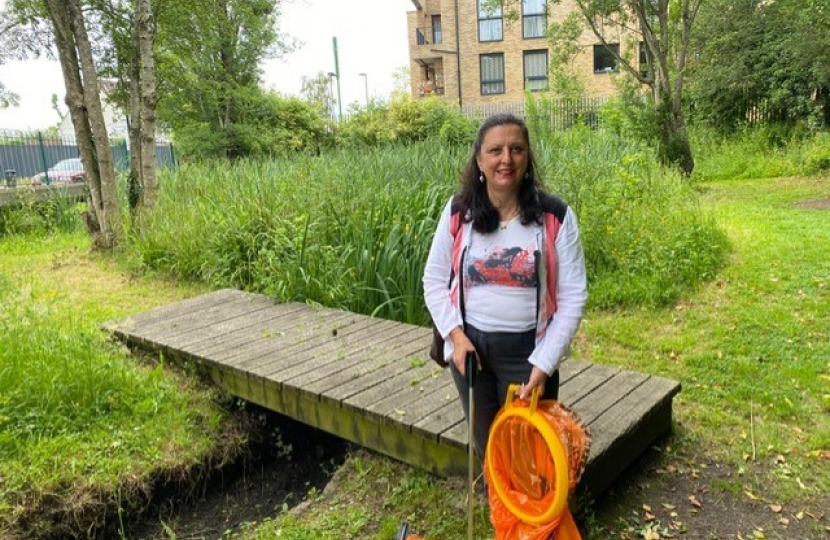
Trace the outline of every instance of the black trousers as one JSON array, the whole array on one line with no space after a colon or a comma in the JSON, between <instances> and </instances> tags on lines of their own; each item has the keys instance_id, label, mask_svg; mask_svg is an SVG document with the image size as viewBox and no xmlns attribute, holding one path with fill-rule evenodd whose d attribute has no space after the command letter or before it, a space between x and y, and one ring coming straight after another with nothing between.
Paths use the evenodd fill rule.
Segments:
<instances>
[{"instance_id":1,"label":"black trousers","mask_svg":"<svg viewBox=\"0 0 830 540\"><path fill-rule=\"evenodd\" d=\"M468 324L466 334L475 347L480 359L482 368L477 375L474 388L474 431L475 449L479 459L483 461L488 439L490 428L496 415L505 402L509 384L527 384L533 366L527 361L535 346L535 330L519 333L495 332L483 332ZM468 424L469 426L469 397L466 378L460 374L454 363L450 362L450 368ZM546 399L558 399L559 375L558 369L547 380L543 396Z\"/></svg>"}]
</instances>

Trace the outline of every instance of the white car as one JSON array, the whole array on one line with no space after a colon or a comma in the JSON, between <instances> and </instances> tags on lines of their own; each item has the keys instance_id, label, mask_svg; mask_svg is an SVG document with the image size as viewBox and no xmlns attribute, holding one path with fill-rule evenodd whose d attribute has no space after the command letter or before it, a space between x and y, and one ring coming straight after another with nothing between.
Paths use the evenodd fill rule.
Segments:
<instances>
[{"instance_id":1,"label":"white car","mask_svg":"<svg viewBox=\"0 0 830 540\"><path fill-rule=\"evenodd\" d=\"M85 173L83 165L79 158L73 158L60 161L48 169L48 178L50 183L59 182L82 182L85 177ZM44 184L46 181L46 174L42 172L32 176L33 184Z\"/></svg>"}]
</instances>

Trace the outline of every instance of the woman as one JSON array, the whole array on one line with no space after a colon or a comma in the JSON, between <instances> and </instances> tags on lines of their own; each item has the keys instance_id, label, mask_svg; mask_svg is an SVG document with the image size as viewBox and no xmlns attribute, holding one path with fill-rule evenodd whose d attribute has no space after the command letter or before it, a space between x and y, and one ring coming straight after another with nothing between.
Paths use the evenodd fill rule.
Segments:
<instances>
[{"instance_id":1,"label":"woman","mask_svg":"<svg viewBox=\"0 0 830 540\"><path fill-rule=\"evenodd\" d=\"M444 356L448 361L467 418L469 406L465 375L465 359L468 352L476 353L478 366L475 388L474 436L477 455L483 460L490 426L506 397L508 384L521 383L519 399L529 399L535 387L542 397L558 399L559 366L568 354L569 346L581 320L587 296L585 265L576 218L566 203L544 192L536 173L526 123L512 114L498 114L487 119L480 127L462 179L462 188L445 206L432 243L423 278L425 301L437 328L445 340Z\"/></svg>"}]
</instances>

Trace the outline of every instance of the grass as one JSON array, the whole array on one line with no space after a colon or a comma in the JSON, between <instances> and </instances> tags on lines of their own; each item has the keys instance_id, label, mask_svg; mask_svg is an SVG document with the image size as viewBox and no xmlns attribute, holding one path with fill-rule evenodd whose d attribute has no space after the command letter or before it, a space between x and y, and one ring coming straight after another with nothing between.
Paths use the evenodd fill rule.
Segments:
<instances>
[{"instance_id":1,"label":"grass","mask_svg":"<svg viewBox=\"0 0 830 540\"><path fill-rule=\"evenodd\" d=\"M206 282L214 287L230 287L263 293L282 301L307 301L424 326L428 321L421 288L423 268L440 211L457 184L467 149L431 141L410 146L336 151L324 155L263 162L241 161L229 165L197 164L181 167L163 179L163 189L148 228L131 239L130 249L138 266ZM578 214L591 282L596 284L590 301L597 307L665 304L711 276L725 261L727 246L723 236L699 205L690 185L679 174L659 167L643 147L608 133L574 130L539 143L536 155L550 191L565 199Z\"/></svg>"},{"instance_id":2,"label":"grass","mask_svg":"<svg viewBox=\"0 0 830 540\"><path fill-rule=\"evenodd\" d=\"M713 207L719 225L727 231L734 248L731 264L718 275L716 280L670 309L593 314L585 321L586 353L594 361L621 365L678 379L683 383L683 390L676 400L676 416L688 437L706 440L700 451L739 467L750 460L760 463L785 454L798 473L775 484L783 497L797 496L802 490L798 480L810 482L812 493L830 492L830 476L820 453L830 448L830 395L827 382L830 375L830 314L827 309L830 266L826 253L830 232L823 224L827 209L799 206L805 201L830 200L828 179L786 179L742 181L708 185L703 204Z\"/></svg>"},{"instance_id":3,"label":"grass","mask_svg":"<svg viewBox=\"0 0 830 540\"><path fill-rule=\"evenodd\" d=\"M25 518L48 527L47 511L73 512L72 501L91 493L102 494L112 509L139 501L147 479L162 470L184 473L215 450L227 420L210 392L162 367L135 362L97 330L98 324L227 285L259 290L283 299L307 298L326 303L348 301L382 315L417 317L419 273L426 250L404 241L428 242L437 209L452 189L457 157L427 145L407 154L371 150L365 162L345 154L318 161L308 157L287 164L242 162L233 168L182 167L168 182L173 185L150 233L134 239L138 251L111 258L88 254L89 240L79 231L7 236L0 241L1 342L0 355L0 532L14 539L15 525ZM692 192L669 174L665 179L636 148L625 147L621 156L611 140L585 149L583 132L569 134L577 144L571 153L561 150L567 139L542 150L552 187L581 209L604 208L583 220L594 263L619 273L620 288L597 292L602 274L593 274L592 294L608 300L591 306L576 345L578 357L681 380L684 390L675 400L676 431L670 443L679 454L714 458L732 469L737 480L726 487L732 491L748 490L793 503L818 500L830 491L830 363L828 338L826 220L830 188L826 177L729 180L700 184L701 200L676 201ZM329 491L311 494L301 509L233 534L239 539L391 538L402 520L435 538L461 538L466 530L464 487L459 481L445 481L360 450L352 454ZM631 265L647 269L656 252L661 275L688 281L664 295L665 278L623 273ZM600 527L585 519L585 537L600 537ZM727 241L733 247L727 267L717 261ZM648 212L656 201L669 201L669 213ZM693 282L682 274L691 267L700 276ZM476 538L491 537L483 526ZM631 287L639 275L646 285ZM698 280L707 270L712 280Z\"/></svg>"},{"instance_id":4,"label":"grass","mask_svg":"<svg viewBox=\"0 0 830 540\"><path fill-rule=\"evenodd\" d=\"M178 477L208 462L219 452L234 452L233 448L218 443L221 435L232 431L213 391L157 365L137 363L129 352L110 341L96 326L101 322L168 303L204 291L204 287L126 274L115 260L89 254L89 239L83 233L8 237L0 243L0 258L3 262L0 277L0 343L0 536L68 534L74 521L89 512L90 505L133 512L151 489L153 477ZM19 525L34 521L23 533Z\"/></svg>"}]
</instances>

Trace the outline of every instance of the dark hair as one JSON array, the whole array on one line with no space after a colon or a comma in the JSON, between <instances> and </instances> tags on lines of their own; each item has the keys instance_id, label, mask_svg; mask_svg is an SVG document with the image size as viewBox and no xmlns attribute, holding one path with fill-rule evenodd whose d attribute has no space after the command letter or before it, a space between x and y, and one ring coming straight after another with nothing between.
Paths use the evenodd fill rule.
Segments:
<instances>
[{"instance_id":1,"label":"dark hair","mask_svg":"<svg viewBox=\"0 0 830 540\"><path fill-rule=\"evenodd\" d=\"M462 186L454 201L455 206L462 212L462 219L466 222L472 221L473 229L480 233L490 233L498 228L500 219L498 211L489 200L485 183L479 180L482 173L476 159L482 149L483 141L488 131L496 126L513 125L519 127L528 146L528 161L525 178L521 182L518 197L522 224L526 225L532 222L541 223L543 211L539 196L543 186L537 175L527 125L522 119L515 115L507 113L500 113L491 116L484 121L479 128L472 149L472 154L464 170L461 180Z\"/></svg>"}]
</instances>

